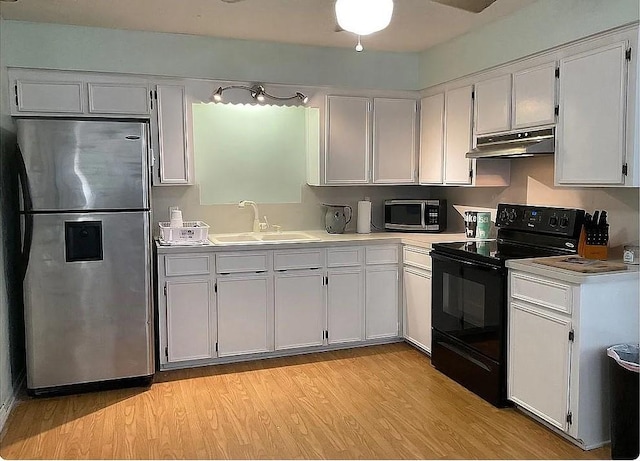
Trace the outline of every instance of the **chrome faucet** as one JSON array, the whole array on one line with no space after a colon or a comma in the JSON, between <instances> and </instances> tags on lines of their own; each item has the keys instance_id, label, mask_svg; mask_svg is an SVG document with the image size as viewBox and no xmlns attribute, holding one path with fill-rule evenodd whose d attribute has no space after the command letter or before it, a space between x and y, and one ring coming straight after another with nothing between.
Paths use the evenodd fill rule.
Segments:
<instances>
[{"instance_id":1,"label":"chrome faucet","mask_svg":"<svg viewBox=\"0 0 640 461\"><path fill-rule=\"evenodd\" d=\"M239 202L238 207L241 208L245 208L246 205L250 205L253 209L254 214L253 225L253 232L257 232L266 231L269 226L266 215L264 218L265 222L260 222L259 217L259 213L257 205L254 201L244 200Z\"/></svg>"}]
</instances>

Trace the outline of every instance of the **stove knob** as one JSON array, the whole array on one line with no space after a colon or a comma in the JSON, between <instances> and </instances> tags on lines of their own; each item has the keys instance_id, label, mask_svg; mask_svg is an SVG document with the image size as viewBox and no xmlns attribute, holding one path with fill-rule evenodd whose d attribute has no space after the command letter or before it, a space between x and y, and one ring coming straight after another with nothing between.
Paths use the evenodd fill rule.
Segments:
<instances>
[{"instance_id":1,"label":"stove knob","mask_svg":"<svg viewBox=\"0 0 640 461\"><path fill-rule=\"evenodd\" d=\"M549 225L553 227L556 227L558 224L558 220L557 216L553 215L555 216L551 216L551 217L549 220Z\"/></svg>"},{"instance_id":2,"label":"stove knob","mask_svg":"<svg viewBox=\"0 0 640 461\"><path fill-rule=\"evenodd\" d=\"M560 227L567 227L569 223L569 218L566 216L564 216L560 218L559 223Z\"/></svg>"},{"instance_id":3,"label":"stove knob","mask_svg":"<svg viewBox=\"0 0 640 461\"><path fill-rule=\"evenodd\" d=\"M501 211L499 215L499 221L502 222L506 222L508 219L508 213L506 209L501 210Z\"/></svg>"},{"instance_id":4,"label":"stove knob","mask_svg":"<svg viewBox=\"0 0 640 461\"><path fill-rule=\"evenodd\" d=\"M517 215L515 209L511 209L509 213L509 221L511 222L515 221Z\"/></svg>"}]
</instances>

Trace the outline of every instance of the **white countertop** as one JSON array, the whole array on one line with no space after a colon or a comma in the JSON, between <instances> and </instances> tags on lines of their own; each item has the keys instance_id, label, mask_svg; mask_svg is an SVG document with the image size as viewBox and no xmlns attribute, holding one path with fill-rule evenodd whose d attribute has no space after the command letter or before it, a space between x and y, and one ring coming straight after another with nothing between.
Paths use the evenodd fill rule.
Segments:
<instances>
[{"instance_id":1,"label":"white countertop","mask_svg":"<svg viewBox=\"0 0 640 461\"><path fill-rule=\"evenodd\" d=\"M465 233L417 233L395 232L376 232L368 234L347 233L341 234L330 234L323 230L306 230L301 231L314 237L314 241L279 242L275 241L269 242L249 242L222 244L216 244L212 243L194 246L172 245L161 245L156 239L156 246L158 254L179 252L186 253L205 251L226 251L265 250L277 248L297 248L304 246L348 245L354 243L401 243L430 249L432 244L438 242L466 241Z\"/></svg>"},{"instance_id":2,"label":"white countertop","mask_svg":"<svg viewBox=\"0 0 640 461\"><path fill-rule=\"evenodd\" d=\"M638 265L627 265L626 270L596 273L583 273L559 268L541 264L536 262L537 258L524 259L510 260L506 261L506 267L510 269L522 271L566 282L579 284L588 283L603 283L633 279L640 281L640 271ZM618 263L623 261L614 261Z\"/></svg>"}]
</instances>

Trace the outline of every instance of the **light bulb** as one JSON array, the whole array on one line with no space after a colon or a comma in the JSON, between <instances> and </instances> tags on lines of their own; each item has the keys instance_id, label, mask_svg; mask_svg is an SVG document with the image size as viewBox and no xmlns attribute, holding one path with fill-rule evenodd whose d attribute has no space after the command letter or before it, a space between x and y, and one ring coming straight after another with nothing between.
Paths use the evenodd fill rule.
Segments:
<instances>
[{"instance_id":1,"label":"light bulb","mask_svg":"<svg viewBox=\"0 0 640 461\"><path fill-rule=\"evenodd\" d=\"M358 52L362 52L364 48L363 47L361 43L361 40L359 35L358 37L358 41L356 47L355 45L355 50Z\"/></svg>"}]
</instances>

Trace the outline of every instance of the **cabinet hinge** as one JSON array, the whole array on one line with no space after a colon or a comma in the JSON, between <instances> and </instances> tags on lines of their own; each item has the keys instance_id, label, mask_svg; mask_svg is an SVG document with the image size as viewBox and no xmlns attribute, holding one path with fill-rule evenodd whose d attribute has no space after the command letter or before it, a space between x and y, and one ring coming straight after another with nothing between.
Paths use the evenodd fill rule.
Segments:
<instances>
[{"instance_id":1,"label":"cabinet hinge","mask_svg":"<svg viewBox=\"0 0 640 461\"><path fill-rule=\"evenodd\" d=\"M327 339L329 338L329 334L328 330L325 330L325 338Z\"/></svg>"},{"instance_id":2,"label":"cabinet hinge","mask_svg":"<svg viewBox=\"0 0 640 461\"><path fill-rule=\"evenodd\" d=\"M560 69L558 66L555 70L555 77L558 78L560 77Z\"/></svg>"},{"instance_id":3,"label":"cabinet hinge","mask_svg":"<svg viewBox=\"0 0 640 461\"><path fill-rule=\"evenodd\" d=\"M554 109L554 112L555 116L559 116L559 107L557 104Z\"/></svg>"},{"instance_id":4,"label":"cabinet hinge","mask_svg":"<svg viewBox=\"0 0 640 461\"><path fill-rule=\"evenodd\" d=\"M568 335L569 339L569 341L574 341L575 335L573 328L572 330L570 330Z\"/></svg>"},{"instance_id":5,"label":"cabinet hinge","mask_svg":"<svg viewBox=\"0 0 640 461\"><path fill-rule=\"evenodd\" d=\"M216 342L215 345L215 352L218 352L218 342Z\"/></svg>"},{"instance_id":6,"label":"cabinet hinge","mask_svg":"<svg viewBox=\"0 0 640 461\"><path fill-rule=\"evenodd\" d=\"M568 412L566 417L566 421L568 424L572 424L572 412Z\"/></svg>"},{"instance_id":7,"label":"cabinet hinge","mask_svg":"<svg viewBox=\"0 0 640 461\"><path fill-rule=\"evenodd\" d=\"M325 285L327 285L328 287L329 280L328 276L325 276L324 279Z\"/></svg>"},{"instance_id":8,"label":"cabinet hinge","mask_svg":"<svg viewBox=\"0 0 640 461\"><path fill-rule=\"evenodd\" d=\"M474 100L475 98L475 91L472 91L471 95L471 99Z\"/></svg>"},{"instance_id":9,"label":"cabinet hinge","mask_svg":"<svg viewBox=\"0 0 640 461\"><path fill-rule=\"evenodd\" d=\"M628 175L628 164L626 163L625 162L622 166L622 173L625 177L626 176Z\"/></svg>"},{"instance_id":10,"label":"cabinet hinge","mask_svg":"<svg viewBox=\"0 0 640 461\"><path fill-rule=\"evenodd\" d=\"M152 111L154 107L153 102L154 98L153 97L153 92L151 89L150 94L150 107Z\"/></svg>"},{"instance_id":11,"label":"cabinet hinge","mask_svg":"<svg viewBox=\"0 0 640 461\"><path fill-rule=\"evenodd\" d=\"M15 94L15 98L16 106L19 106L18 89L17 83L14 87Z\"/></svg>"},{"instance_id":12,"label":"cabinet hinge","mask_svg":"<svg viewBox=\"0 0 640 461\"><path fill-rule=\"evenodd\" d=\"M631 47L627 49L625 54L625 58L627 61L631 61L632 48Z\"/></svg>"},{"instance_id":13,"label":"cabinet hinge","mask_svg":"<svg viewBox=\"0 0 640 461\"><path fill-rule=\"evenodd\" d=\"M168 357L168 346L166 346L164 350L165 356L167 359Z\"/></svg>"},{"instance_id":14,"label":"cabinet hinge","mask_svg":"<svg viewBox=\"0 0 640 461\"><path fill-rule=\"evenodd\" d=\"M218 287L217 283L218 282L214 283L214 293L217 293L218 291Z\"/></svg>"},{"instance_id":15,"label":"cabinet hinge","mask_svg":"<svg viewBox=\"0 0 640 461\"><path fill-rule=\"evenodd\" d=\"M157 90L155 90L153 91L154 99L155 100L157 101L158 99L157 94Z\"/></svg>"},{"instance_id":16,"label":"cabinet hinge","mask_svg":"<svg viewBox=\"0 0 640 461\"><path fill-rule=\"evenodd\" d=\"M167 286L165 285L163 289L165 297L167 294Z\"/></svg>"},{"instance_id":17,"label":"cabinet hinge","mask_svg":"<svg viewBox=\"0 0 640 461\"><path fill-rule=\"evenodd\" d=\"M473 177L473 169L470 169L469 172L469 178L472 179Z\"/></svg>"}]
</instances>

